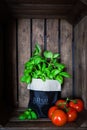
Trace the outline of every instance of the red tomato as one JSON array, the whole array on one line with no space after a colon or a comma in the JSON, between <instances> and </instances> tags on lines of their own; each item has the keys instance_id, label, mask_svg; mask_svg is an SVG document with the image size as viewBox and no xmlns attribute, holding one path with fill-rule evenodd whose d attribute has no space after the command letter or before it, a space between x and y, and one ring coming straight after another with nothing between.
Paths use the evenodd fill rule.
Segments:
<instances>
[{"instance_id":1,"label":"red tomato","mask_svg":"<svg viewBox=\"0 0 87 130\"><path fill-rule=\"evenodd\" d=\"M68 107L67 109L68 121L68 122L75 121L76 120L78 115L76 109L72 108L73 107Z\"/></svg>"},{"instance_id":2,"label":"red tomato","mask_svg":"<svg viewBox=\"0 0 87 130\"><path fill-rule=\"evenodd\" d=\"M54 111L58 109L58 107L57 106L53 106L51 107L50 107L48 111L48 116L50 120L52 116Z\"/></svg>"},{"instance_id":3,"label":"red tomato","mask_svg":"<svg viewBox=\"0 0 87 130\"><path fill-rule=\"evenodd\" d=\"M62 110L58 109L56 110L55 110L53 114L51 119L53 124L57 126L62 126L66 124L68 119L67 114Z\"/></svg>"},{"instance_id":4,"label":"red tomato","mask_svg":"<svg viewBox=\"0 0 87 130\"><path fill-rule=\"evenodd\" d=\"M84 107L84 102L80 99L75 99L71 101L70 100L69 105L70 107L74 108L79 112L83 111Z\"/></svg>"},{"instance_id":5,"label":"red tomato","mask_svg":"<svg viewBox=\"0 0 87 130\"><path fill-rule=\"evenodd\" d=\"M66 107L68 107L68 103L66 103L66 101L64 99L60 99L56 101L55 105L59 108L64 109Z\"/></svg>"}]
</instances>

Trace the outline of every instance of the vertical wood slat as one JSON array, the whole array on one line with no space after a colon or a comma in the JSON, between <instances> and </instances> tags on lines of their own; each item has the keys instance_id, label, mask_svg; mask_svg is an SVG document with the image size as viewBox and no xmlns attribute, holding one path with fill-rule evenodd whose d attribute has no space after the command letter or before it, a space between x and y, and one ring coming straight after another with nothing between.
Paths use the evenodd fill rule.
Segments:
<instances>
[{"instance_id":1,"label":"vertical wood slat","mask_svg":"<svg viewBox=\"0 0 87 130\"><path fill-rule=\"evenodd\" d=\"M15 20L12 20L9 25L9 29L8 27L9 33L9 38L8 36L9 40L9 56L11 56L10 61L11 67L10 67L12 75L11 73L12 86L11 84L13 90L14 104L16 107L18 103L17 100L17 87L16 74L17 76L16 70L16 66L17 68L16 63L16 24Z\"/></svg>"},{"instance_id":2,"label":"vertical wood slat","mask_svg":"<svg viewBox=\"0 0 87 130\"><path fill-rule=\"evenodd\" d=\"M87 109L87 16L83 19L82 23L83 22L82 24L84 24L83 39L84 43L83 54L82 53L83 59L83 65L84 67L83 69L84 73L83 71L84 75L83 80L82 93L82 99L84 100L85 106L86 111Z\"/></svg>"},{"instance_id":3,"label":"vertical wood slat","mask_svg":"<svg viewBox=\"0 0 87 130\"><path fill-rule=\"evenodd\" d=\"M75 35L74 33L75 41L75 52L74 50L75 54L74 60L75 66L75 94L78 98L80 96L81 98L82 94L82 87L81 89L82 83L82 76L81 72L82 72L81 62L82 58L81 57L81 53L79 52L82 52L82 47L81 46L83 45L80 40L81 40L81 36L82 34L78 31L80 31L79 28L78 24L75 28Z\"/></svg>"},{"instance_id":4,"label":"vertical wood slat","mask_svg":"<svg viewBox=\"0 0 87 130\"><path fill-rule=\"evenodd\" d=\"M30 20L28 19L22 19L18 20L18 71L19 77L18 75L19 79L19 107L26 107L28 106L29 98L29 92L26 87L27 87L27 85L23 83L20 82L20 78L23 74L24 67L24 63L29 59L30 55Z\"/></svg>"},{"instance_id":5,"label":"vertical wood slat","mask_svg":"<svg viewBox=\"0 0 87 130\"><path fill-rule=\"evenodd\" d=\"M58 51L58 19L47 19L47 50L49 50L55 53L59 52Z\"/></svg>"},{"instance_id":6,"label":"vertical wood slat","mask_svg":"<svg viewBox=\"0 0 87 130\"><path fill-rule=\"evenodd\" d=\"M32 51L33 51L36 43L38 43L41 47L43 50L44 46L44 19L32 19Z\"/></svg>"},{"instance_id":7,"label":"vertical wood slat","mask_svg":"<svg viewBox=\"0 0 87 130\"><path fill-rule=\"evenodd\" d=\"M61 20L60 30L60 34L61 36L60 37L61 41L60 45L61 59L61 63L64 63L66 66L66 70L64 71L66 71L72 75L72 25L71 25L65 20ZM64 80L64 84L62 86L61 97L65 98L66 97L72 96L72 78L65 78Z\"/></svg>"},{"instance_id":8,"label":"vertical wood slat","mask_svg":"<svg viewBox=\"0 0 87 130\"><path fill-rule=\"evenodd\" d=\"M84 101L85 105L85 109L87 109L87 17L83 18L80 22L75 28L75 86L76 96L81 97Z\"/></svg>"},{"instance_id":9,"label":"vertical wood slat","mask_svg":"<svg viewBox=\"0 0 87 130\"><path fill-rule=\"evenodd\" d=\"M4 72L3 64L4 60L3 59L3 47L4 49L3 42L3 28L1 24L0 25L0 101L2 101L2 97L3 83L3 70Z\"/></svg>"},{"instance_id":10,"label":"vertical wood slat","mask_svg":"<svg viewBox=\"0 0 87 130\"><path fill-rule=\"evenodd\" d=\"M7 22L7 27L5 28L4 37L5 35L4 44L5 48L3 49L5 50L4 55L4 62L3 66L5 67L4 70L5 77L4 81L5 80L3 88L5 91L5 93L4 93L6 97L6 99L5 99L8 104L9 106L10 104L10 107L14 105L16 108L17 104L17 92L16 77L16 24L15 20L9 20L8 24Z\"/></svg>"}]
</instances>

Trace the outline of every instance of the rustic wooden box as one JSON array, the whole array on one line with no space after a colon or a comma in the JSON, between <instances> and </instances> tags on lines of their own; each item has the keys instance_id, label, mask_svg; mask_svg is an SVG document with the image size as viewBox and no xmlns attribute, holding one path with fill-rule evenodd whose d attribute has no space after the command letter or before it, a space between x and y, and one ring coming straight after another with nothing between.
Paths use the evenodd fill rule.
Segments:
<instances>
[{"instance_id":1,"label":"rustic wooden box","mask_svg":"<svg viewBox=\"0 0 87 130\"><path fill-rule=\"evenodd\" d=\"M21 129L25 130L42 129L57 129L62 130L73 129L78 128L78 130L87 130L87 116L86 118L87 112L87 4L86 0L82 0L77 2L74 0L69 1L69 0L63 1L65 0L59 1L46 1L42 2L38 1L26 1L6 0L4 3L2 0L1 5L0 11L1 15L0 30L0 60L1 58L0 67L0 73L1 73L0 77L1 81L0 90L0 129L6 130L10 130L14 129L16 130ZM60 53L61 58L61 62L65 63L67 67L66 70L72 75L72 79L65 79L63 86L62 84L61 98L72 97L78 97L84 99L85 108L84 112L82 112L76 122L70 123L63 127L57 127L53 125L48 119L39 119L35 121L19 121L18 118L19 113L23 111L28 106L29 98L29 92L26 85L20 82L20 78L23 74L24 64L29 58L31 56L36 42L40 44L43 50L49 50Z\"/></svg>"}]
</instances>

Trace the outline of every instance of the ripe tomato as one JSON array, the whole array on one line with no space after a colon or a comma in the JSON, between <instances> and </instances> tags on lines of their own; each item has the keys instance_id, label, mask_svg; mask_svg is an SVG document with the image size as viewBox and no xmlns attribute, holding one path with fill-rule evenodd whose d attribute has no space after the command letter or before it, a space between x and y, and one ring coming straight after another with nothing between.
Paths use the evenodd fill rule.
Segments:
<instances>
[{"instance_id":1,"label":"ripe tomato","mask_svg":"<svg viewBox=\"0 0 87 130\"><path fill-rule=\"evenodd\" d=\"M73 107L68 107L67 109L68 121L68 122L75 121L76 120L78 115L76 109L72 108Z\"/></svg>"},{"instance_id":2,"label":"ripe tomato","mask_svg":"<svg viewBox=\"0 0 87 130\"><path fill-rule=\"evenodd\" d=\"M73 108L74 108L79 112L83 111L84 107L84 102L80 99L73 99L75 100L71 100L69 103L69 106Z\"/></svg>"},{"instance_id":3,"label":"ripe tomato","mask_svg":"<svg viewBox=\"0 0 87 130\"><path fill-rule=\"evenodd\" d=\"M58 109L58 107L57 106L53 106L51 107L50 107L48 111L48 116L50 120L52 116L54 111Z\"/></svg>"},{"instance_id":4,"label":"ripe tomato","mask_svg":"<svg viewBox=\"0 0 87 130\"><path fill-rule=\"evenodd\" d=\"M62 126L66 124L68 119L67 114L62 110L58 109L56 110L55 110L53 114L51 119L53 124L57 126Z\"/></svg>"},{"instance_id":5,"label":"ripe tomato","mask_svg":"<svg viewBox=\"0 0 87 130\"><path fill-rule=\"evenodd\" d=\"M64 99L60 99L56 101L55 105L59 108L64 109L66 107L68 107L68 103L66 103L66 101Z\"/></svg>"}]
</instances>

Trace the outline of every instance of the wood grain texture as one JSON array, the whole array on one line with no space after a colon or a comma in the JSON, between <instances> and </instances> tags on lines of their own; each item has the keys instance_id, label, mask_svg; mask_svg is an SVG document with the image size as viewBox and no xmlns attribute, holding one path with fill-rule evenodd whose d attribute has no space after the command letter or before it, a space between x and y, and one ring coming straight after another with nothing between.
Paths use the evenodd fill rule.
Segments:
<instances>
[{"instance_id":1,"label":"wood grain texture","mask_svg":"<svg viewBox=\"0 0 87 130\"><path fill-rule=\"evenodd\" d=\"M34 50L35 44L36 43L37 43L42 47L40 48L44 49L44 19L32 19L32 52Z\"/></svg>"},{"instance_id":2,"label":"wood grain texture","mask_svg":"<svg viewBox=\"0 0 87 130\"><path fill-rule=\"evenodd\" d=\"M29 99L29 92L26 87L27 87L27 85L23 83L20 82L20 78L23 74L24 67L24 63L29 59L30 55L30 20L28 19L19 19L18 22L18 72L19 76L18 74L19 80L19 107L27 107Z\"/></svg>"},{"instance_id":3,"label":"wood grain texture","mask_svg":"<svg viewBox=\"0 0 87 130\"><path fill-rule=\"evenodd\" d=\"M75 77L75 95L79 97L83 96L82 95L82 86L81 88L82 82L81 84L82 80L82 76L81 71L82 73L82 66L81 68L82 64L81 61L81 57L82 47L81 49L82 45L82 44L80 40L81 40L81 35L82 35L80 31L79 33L80 29L79 31L79 27L78 24L75 28L75 35L74 33L75 39L75 52L74 50L75 54L74 58L75 68L75 75L74 73Z\"/></svg>"},{"instance_id":4,"label":"wood grain texture","mask_svg":"<svg viewBox=\"0 0 87 130\"><path fill-rule=\"evenodd\" d=\"M36 120L26 120L28 119L21 121L17 118L19 114L20 115L22 112L23 114L23 111L19 111L18 113L17 110L14 114L14 118L13 116L6 125L5 128L7 128L9 130L9 129L13 129L14 128L16 130L16 129L18 130L18 128L22 130L34 130L32 129L39 130L44 130L42 129L49 130L75 130L77 128L79 130L86 130L87 128L87 123L86 125L87 119L87 115L86 117L87 111L82 111L84 112L79 113L79 118L76 118L78 119L74 122L68 123L61 127L58 127L53 124L50 119L46 118L39 118Z\"/></svg>"},{"instance_id":5,"label":"wood grain texture","mask_svg":"<svg viewBox=\"0 0 87 130\"><path fill-rule=\"evenodd\" d=\"M47 19L47 50L49 50L53 52L58 52L58 19Z\"/></svg>"},{"instance_id":6,"label":"wood grain texture","mask_svg":"<svg viewBox=\"0 0 87 130\"><path fill-rule=\"evenodd\" d=\"M75 28L75 82L76 96L81 97L84 101L85 105L85 109L87 109L87 17L83 18L80 22Z\"/></svg>"},{"instance_id":7,"label":"wood grain texture","mask_svg":"<svg viewBox=\"0 0 87 130\"><path fill-rule=\"evenodd\" d=\"M7 3L5 4L1 4L4 6L1 6L0 11L2 15L2 19L3 17L3 13L5 17L8 16L10 16L10 13L13 17L18 18L55 18L53 19L58 18L64 18L71 22L73 25L73 23L77 23L81 18L87 15L87 3L85 1L87 0L84 0L84 3L83 0L77 0L79 1L73 0L55 0L51 1L47 0L41 1L42 0L34 1L36 0L32 1L29 0L25 1L26 0L19 1L15 0L15 1L12 0L8 1L6 0Z\"/></svg>"},{"instance_id":8,"label":"wood grain texture","mask_svg":"<svg viewBox=\"0 0 87 130\"><path fill-rule=\"evenodd\" d=\"M61 39L60 37L61 41L60 45L61 44L60 46L62 47L60 47L61 49L61 63L64 63L66 66L66 70L64 71L66 71L72 75L72 25L71 25L65 20L61 20L61 28L60 26L61 30L61 33L60 31L61 35ZM65 78L64 80L64 84L62 86L61 96L63 97L72 96L72 78Z\"/></svg>"}]
</instances>

